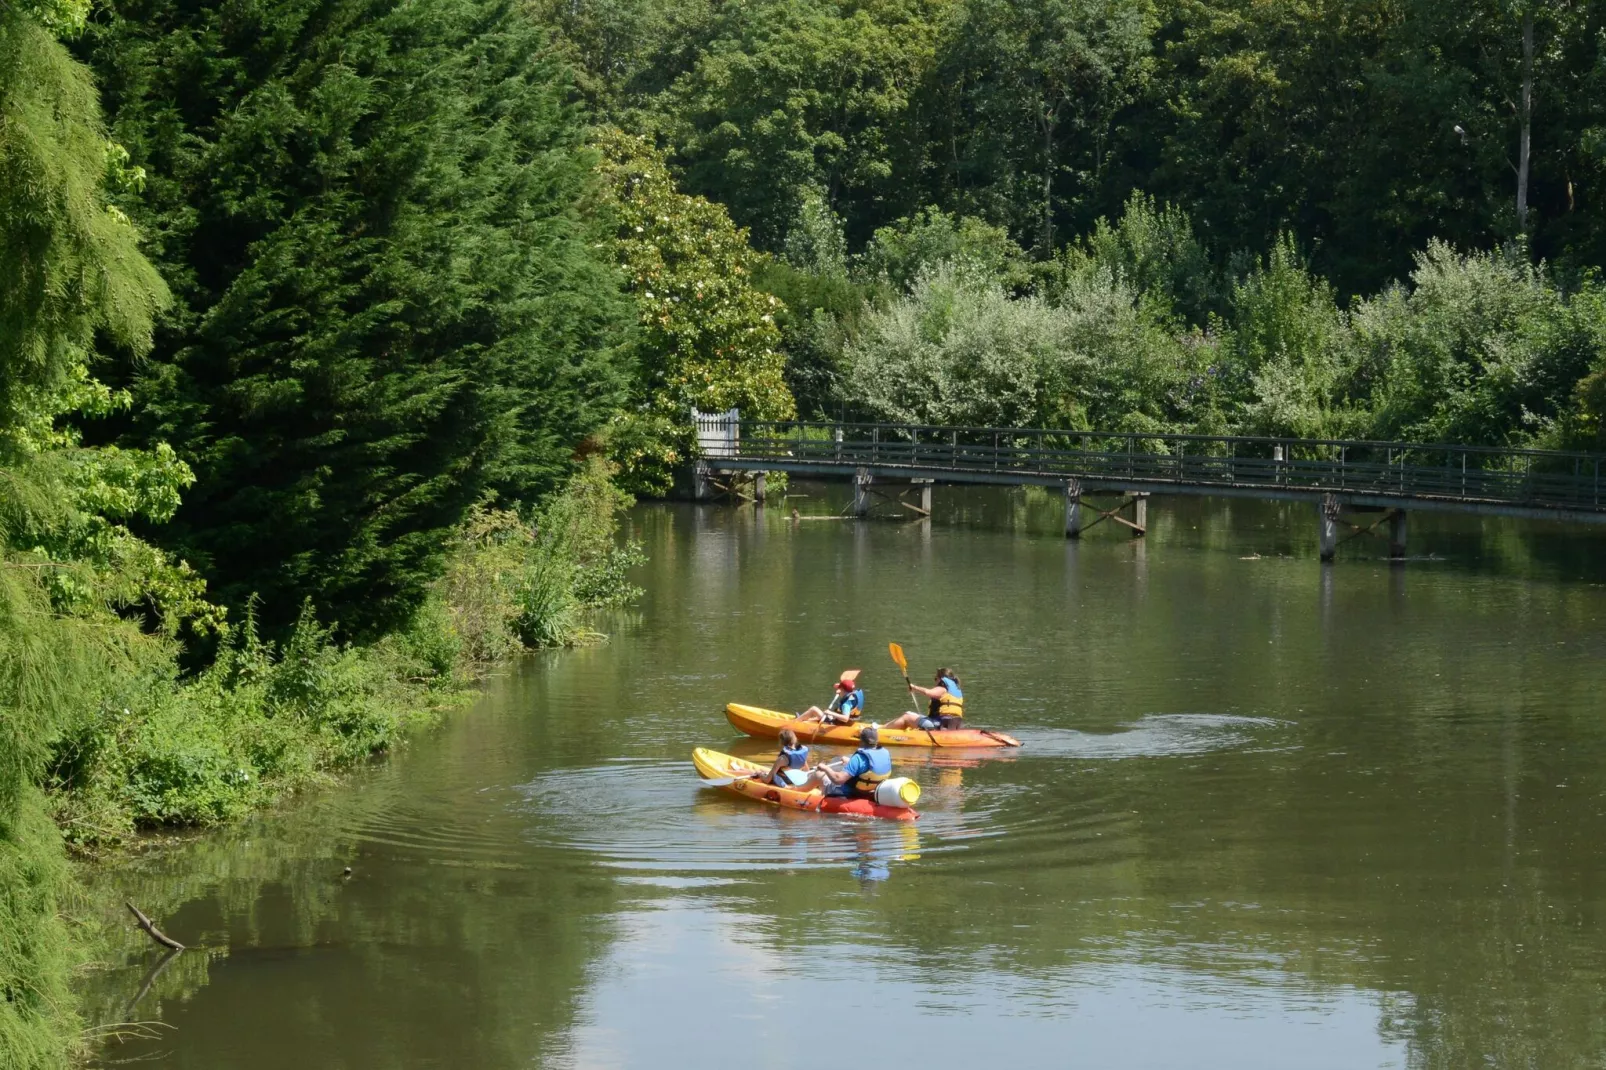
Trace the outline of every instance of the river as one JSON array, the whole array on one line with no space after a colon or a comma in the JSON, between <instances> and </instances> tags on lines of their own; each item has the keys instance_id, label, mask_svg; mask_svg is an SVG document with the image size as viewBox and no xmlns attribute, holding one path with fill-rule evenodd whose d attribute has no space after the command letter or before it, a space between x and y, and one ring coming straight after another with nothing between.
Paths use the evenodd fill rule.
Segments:
<instances>
[{"instance_id":1,"label":"river","mask_svg":"<svg viewBox=\"0 0 1606 1070\"><path fill-rule=\"evenodd\" d=\"M99 1064L221 1068L868 1066L1057 1065L1136 1068L1584 1067L1606 1061L1606 579L1599 534L1513 522L1412 516L1413 561L1390 567L1377 540L1352 540L1331 568L1317 565L1312 510L1254 502L1155 501L1146 540L1106 523L1076 544L1057 536L1058 501L1038 491L938 488L934 522L788 521L791 505L823 518L845 503L843 487L797 486L785 509L641 505L629 522L650 553L640 606L602 621L609 643L530 657L491 681L483 699L351 779L245 823L93 876L98 899L135 898L196 950L164 964L143 944L85 981L93 1020L143 1022L100 1049ZM840 669L861 668L872 719L905 709L887 641L903 643L918 679L943 662L960 670L973 720L1018 734L1022 751L959 758L894 752L925 792L916 826L776 812L699 786L687 757L694 744L760 754L724 722L725 701L792 707L823 701Z\"/></svg>"}]
</instances>

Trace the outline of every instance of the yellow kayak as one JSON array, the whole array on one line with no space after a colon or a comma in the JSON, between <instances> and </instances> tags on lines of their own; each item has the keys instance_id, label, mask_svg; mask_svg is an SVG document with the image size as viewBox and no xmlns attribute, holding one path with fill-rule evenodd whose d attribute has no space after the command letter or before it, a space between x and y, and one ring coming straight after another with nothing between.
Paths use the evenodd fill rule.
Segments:
<instances>
[{"instance_id":1,"label":"yellow kayak","mask_svg":"<svg viewBox=\"0 0 1606 1070\"><path fill-rule=\"evenodd\" d=\"M866 798L825 797L818 789L807 791L771 785L760 780L749 779L753 774L765 772L769 767L704 748L696 748L692 753L693 762L702 778L711 780L736 779L721 788L753 800L789 809L906 821L917 820L918 814L914 809L882 805Z\"/></svg>"},{"instance_id":2,"label":"yellow kayak","mask_svg":"<svg viewBox=\"0 0 1606 1070\"><path fill-rule=\"evenodd\" d=\"M747 735L776 738L782 728L791 727L803 743L823 742L856 747L860 724L827 726L817 722L798 722L793 714L733 703L726 706L727 718L734 727ZM911 746L945 748L979 748L1020 747L1019 741L1003 733L977 728L947 729L881 729L878 734L882 746Z\"/></svg>"}]
</instances>

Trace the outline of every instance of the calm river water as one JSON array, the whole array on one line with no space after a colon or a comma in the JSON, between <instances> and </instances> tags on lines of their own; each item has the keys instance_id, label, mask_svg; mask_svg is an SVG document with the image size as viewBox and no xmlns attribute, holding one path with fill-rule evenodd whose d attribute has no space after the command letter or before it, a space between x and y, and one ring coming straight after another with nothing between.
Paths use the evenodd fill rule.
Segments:
<instances>
[{"instance_id":1,"label":"calm river water","mask_svg":"<svg viewBox=\"0 0 1606 1070\"><path fill-rule=\"evenodd\" d=\"M639 608L603 622L610 643L530 658L393 758L268 816L95 877L103 902L132 897L196 950L165 964L133 933L124 962L88 978L94 1018L147 1023L102 1049L101 1063L211 1068L882 1066L1038 1065L1131 1068L1589 1067L1606 1062L1606 579L1601 535L1508 522L1412 517L1413 562L1391 569L1377 541L1348 543L1331 569L1315 562L1313 510L1254 503L1156 501L1146 541L1106 523L1077 544L1058 537L1059 503L1042 492L939 489L934 523L789 522L783 509L643 505L629 521L650 552ZM873 719L905 709L887 641L903 643L920 678L944 662L960 669L974 720L1017 733L1023 751L958 757L895 751L899 768L925 785L917 827L775 812L699 786L687 756L695 744L760 754L763 743L738 740L721 713L727 700L794 708L824 700L841 668L861 668ZM785 506L825 515L842 505L844 488L806 486Z\"/></svg>"}]
</instances>

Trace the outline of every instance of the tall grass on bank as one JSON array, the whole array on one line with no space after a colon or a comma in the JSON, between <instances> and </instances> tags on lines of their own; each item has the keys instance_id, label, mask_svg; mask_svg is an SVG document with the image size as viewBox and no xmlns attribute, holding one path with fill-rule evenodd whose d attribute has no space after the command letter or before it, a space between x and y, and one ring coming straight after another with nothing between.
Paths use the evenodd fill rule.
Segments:
<instances>
[{"instance_id":1,"label":"tall grass on bank","mask_svg":"<svg viewBox=\"0 0 1606 1070\"><path fill-rule=\"evenodd\" d=\"M277 644L260 637L252 614L234 630L211 666L192 677L180 679L173 656L150 660L99 695L92 712L69 725L53 748L45 782L68 842L86 848L123 839L139 828L204 825L230 820L288 791L390 747L407 732L468 695L479 667L532 647L579 644L602 637L588 627L586 610L633 599L640 591L625 580L627 571L644 558L637 544L617 545L618 513L632 501L612 485L606 462L594 457L531 518L487 506L474 510L453 538L445 570L407 629L366 647L341 644L307 602L289 636Z\"/></svg>"}]
</instances>

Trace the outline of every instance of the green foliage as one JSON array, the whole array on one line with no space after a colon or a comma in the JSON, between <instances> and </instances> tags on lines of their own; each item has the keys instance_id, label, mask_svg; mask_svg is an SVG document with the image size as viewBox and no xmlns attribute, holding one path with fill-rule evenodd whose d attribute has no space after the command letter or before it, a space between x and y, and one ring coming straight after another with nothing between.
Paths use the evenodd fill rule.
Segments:
<instances>
[{"instance_id":1,"label":"green foliage","mask_svg":"<svg viewBox=\"0 0 1606 1070\"><path fill-rule=\"evenodd\" d=\"M864 235L860 220L879 203L903 199L909 145L898 135L901 121L911 112L927 71L938 25L932 14L943 5L927 0L760 0L756 3L724 5L692 65L663 95L653 122L675 145L691 189L727 205L739 224L751 228L761 249L778 250L810 191L825 191L827 202L847 216L850 232Z\"/></svg>"},{"instance_id":2,"label":"green foliage","mask_svg":"<svg viewBox=\"0 0 1606 1070\"><path fill-rule=\"evenodd\" d=\"M1223 349L1230 372L1225 388L1238 410L1237 425L1245 433L1320 438L1363 436L1369 429L1366 411L1347 405L1347 391L1354 386L1355 355L1346 317L1339 312L1331 286L1310 273L1290 237L1284 236L1268 259L1232 287L1230 327L1224 331Z\"/></svg>"},{"instance_id":3,"label":"green foliage","mask_svg":"<svg viewBox=\"0 0 1606 1070\"><path fill-rule=\"evenodd\" d=\"M1218 271L1187 213L1173 205L1160 203L1140 192L1132 194L1115 224L1101 216L1089 234L1064 248L1058 258L1058 275L1075 277L1103 269L1157 306L1157 310L1177 317L1185 323L1203 327L1212 314L1224 310Z\"/></svg>"},{"instance_id":4,"label":"green foliage","mask_svg":"<svg viewBox=\"0 0 1606 1070\"><path fill-rule=\"evenodd\" d=\"M1008 231L977 218L949 215L930 205L914 214L877 229L864 251L857 269L869 279L882 282L899 291L909 290L920 276L945 264L966 275L992 279L1010 290L1024 290L1032 282L1032 268L1024 251L1009 237Z\"/></svg>"},{"instance_id":5,"label":"green foliage","mask_svg":"<svg viewBox=\"0 0 1606 1070\"><path fill-rule=\"evenodd\" d=\"M123 369L137 402L125 441L170 440L198 479L161 539L196 563L222 601L237 607L260 593L264 624L277 634L291 626L295 607L310 595L350 636L372 638L411 620L438 572L449 531L487 492L527 501L562 482L575 444L609 417L623 383L614 349L626 310L594 224L579 213L594 178L565 73L546 56L544 34L519 10L495 0L275 0L240 12L221 4L135 0L93 28L92 54L108 92L117 131L151 179L129 210L149 228L181 301L149 362Z\"/></svg>"},{"instance_id":6,"label":"green foliage","mask_svg":"<svg viewBox=\"0 0 1606 1070\"><path fill-rule=\"evenodd\" d=\"M734 226L722 206L678 191L662 159L646 142L612 129L598 135L605 162L602 173L618 223L617 254L638 312L638 330L634 345L636 377L630 405L609 430L613 456L622 462L626 482L635 489L660 492L668 488L670 467L688 458L691 410L721 411L736 407L752 418L784 418L795 414L795 402L786 384L776 317L780 302L754 285L754 273L766 262L748 246L745 232Z\"/></svg>"},{"instance_id":7,"label":"green foliage","mask_svg":"<svg viewBox=\"0 0 1606 1070\"><path fill-rule=\"evenodd\" d=\"M1137 100L1150 75L1157 6L1149 0L960 0L946 29L935 75L943 101L929 137L946 149L940 165L953 194L938 202L1008 225L1016 236L1047 260L1058 247L1062 222L1081 227L1095 216L1119 146L1113 135L1118 114Z\"/></svg>"},{"instance_id":8,"label":"green foliage","mask_svg":"<svg viewBox=\"0 0 1606 1070\"><path fill-rule=\"evenodd\" d=\"M93 347L96 332L137 351L149 345L153 317L167 300L167 289L137 247L137 234L125 215L109 205L106 197L107 177L122 174L116 147L107 142L90 71L73 60L51 31L80 21L75 5L43 5L21 9L9 4L0 10L0 262L7 266L0 274L0 430L29 425L48 399L70 387Z\"/></svg>"},{"instance_id":9,"label":"green foliage","mask_svg":"<svg viewBox=\"0 0 1606 1070\"><path fill-rule=\"evenodd\" d=\"M633 500L613 485L611 466L599 456L591 456L558 494L553 495L528 523L515 512L481 506L473 511L455 537L445 574L435 589L439 604L446 607L458 658L471 664L496 660L528 647L575 645L598 636L584 626L585 610L628 604L642 593L627 580L627 573L645 559L638 543L617 541L618 516Z\"/></svg>"},{"instance_id":10,"label":"green foliage","mask_svg":"<svg viewBox=\"0 0 1606 1070\"><path fill-rule=\"evenodd\" d=\"M1462 255L1437 242L1418 257L1410 289L1395 288L1359 306L1353 319L1362 361L1374 380L1377 436L1494 445L1520 444L1546 433L1571 404L1576 389L1606 348L1606 295L1591 281L1570 295L1559 288L1545 270L1510 252Z\"/></svg>"}]
</instances>

